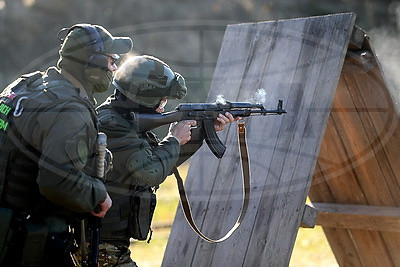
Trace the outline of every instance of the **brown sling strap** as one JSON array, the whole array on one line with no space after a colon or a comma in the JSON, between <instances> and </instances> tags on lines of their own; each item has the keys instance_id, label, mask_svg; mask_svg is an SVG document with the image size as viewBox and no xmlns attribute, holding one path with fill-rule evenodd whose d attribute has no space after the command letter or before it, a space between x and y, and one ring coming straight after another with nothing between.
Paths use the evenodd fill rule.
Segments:
<instances>
[{"instance_id":1,"label":"brown sling strap","mask_svg":"<svg viewBox=\"0 0 400 267\"><path fill-rule=\"evenodd\" d=\"M191 210L189 201L185 191L183 181L179 173L178 169L174 166L173 172L176 178L179 192L180 196L180 200L183 211L187 221L194 231L203 239L211 243L218 243L228 239L239 226L243 220L247 210L249 202L250 196L250 173L248 152L247 148L245 127L243 121L238 122L238 134L239 148L241 160L242 169L243 187L243 197L241 211L239 216L236 222L229 232L226 233L222 238L216 239L212 239L206 236L199 230L194 221Z\"/></svg>"}]
</instances>

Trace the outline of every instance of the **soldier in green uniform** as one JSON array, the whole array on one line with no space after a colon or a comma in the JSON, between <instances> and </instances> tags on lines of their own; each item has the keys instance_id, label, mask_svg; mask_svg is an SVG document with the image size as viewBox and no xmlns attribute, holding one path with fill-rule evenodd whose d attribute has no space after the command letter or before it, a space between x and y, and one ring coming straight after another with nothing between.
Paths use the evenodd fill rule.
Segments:
<instances>
[{"instance_id":1,"label":"soldier in green uniform","mask_svg":"<svg viewBox=\"0 0 400 267\"><path fill-rule=\"evenodd\" d=\"M96 178L96 151L98 130L93 93L106 91L117 68L115 62L120 54L128 53L132 46L132 40L128 37L113 37L104 27L87 24L77 24L61 31L65 36L62 40L57 67L50 67L44 72L36 72L24 75L8 86L0 95L0 119L3 126L0 131L0 266L67 266L71 264L70 252L74 245L74 226L77 219L89 212L98 217L104 217L112 202L102 181Z\"/></svg>"},{"instance_id":2,"label":"soldier in green uniform","mask_svg":"<svg viewBox=\"0 0 400 267\"><path fill-rule=\"evenodd\" d=\"M204 134L201 129L193 129L197 121L185 121L171 124L167 136L161 141L150 131L143 132L139 130L141 125L135 125L134 116L141 113L150 113L163 112L167 99L182 99L186 94L187 90L184 78L179 74L173 72L169 66L155 57L147 56L138 56L130 59L120 66L111 85L115 92L98 109L99 127L101 131L106 133L108 137L108 147L113 154L113 170L108 173L106 187L113 200L113 206L102 221L100 249L100 262L114 266L137 266L130 257L129 244L129 238L141 240L147 240L150 229L150 225L155 205L155 191L171 172L172 168L181 164L196 152L202 144L204 139ZM215 131L221 131L227 123L234 121L233 116L227 112L226 116L221 115L214 123Z\"/></svg>"}]
</instances>

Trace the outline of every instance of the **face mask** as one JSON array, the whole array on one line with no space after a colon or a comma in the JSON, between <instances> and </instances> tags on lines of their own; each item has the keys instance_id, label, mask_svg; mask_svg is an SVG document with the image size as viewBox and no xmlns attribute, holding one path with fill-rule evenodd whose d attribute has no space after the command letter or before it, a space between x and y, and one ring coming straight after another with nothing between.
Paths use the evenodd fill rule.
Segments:
<instances>
[{"instance_id":1,"label":"face mask","mask_svg":"<svg viewBox=\"0 0 400 267\"><path fill-rule=\"evenodd\" d=\"M111 71L107 71L101 78L98 82L93 83L93 93L99 93L104 92L108 89L113 77L113 72Z\"/></svg>"}]
</instances>

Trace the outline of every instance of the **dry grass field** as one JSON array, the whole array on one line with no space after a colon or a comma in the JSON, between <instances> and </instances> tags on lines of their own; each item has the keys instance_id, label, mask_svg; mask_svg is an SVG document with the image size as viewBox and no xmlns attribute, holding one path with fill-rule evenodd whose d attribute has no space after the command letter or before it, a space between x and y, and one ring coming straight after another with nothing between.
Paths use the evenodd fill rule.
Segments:
<instances>
[{"instance_id":1,"label":"dry grass field","mask_svg":"<svg viewBox=\"0 0 400 267\"><path fill-rule=\"evenodd\" d=\"M167 243L170 231L170 227L174 218L179 199L178 192L174 176L169 176L161 186L157 193L157 205L153 221L153 235L150 244L144 241L131 243L131 248L133 252L132 258L135 260L139 267L157 267L161 266L163 256ZM328 267L334 267L338 265L326 239L321 227L318 226L313 229L305 229L300 227L289 267L317 267L321 266ZM180 167L182 177L186 176L188 166L184 165Z\"/></svg>"}]
</instances>

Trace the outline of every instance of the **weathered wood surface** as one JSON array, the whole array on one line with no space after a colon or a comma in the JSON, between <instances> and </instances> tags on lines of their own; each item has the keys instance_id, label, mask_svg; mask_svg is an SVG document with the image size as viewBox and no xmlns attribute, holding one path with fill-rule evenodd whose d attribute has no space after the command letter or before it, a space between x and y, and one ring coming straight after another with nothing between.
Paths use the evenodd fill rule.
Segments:
<instances>
[{"instance_id":1,"label":"weathered wood surface","mask_svg":"<svg viewBox=\"0 0 400 267\"><path fill-rule=\"evenodd\" d=\"M370 46L368 38L365 38L361 49L350 45L346 58L322 144L310 192L310 199L315 202L392 207L400 207L400 135L399 118L387 87L376 56ZM340 266L400 266L400 233L389 228L396 227L394 223L384 229L369 230L368 224L364 229L354 229L350 224L355 224L359 217L355 214L351 223L351 216L346 218L349 228L334 228L332 224L326 223L323 229Z\"/></svg>"},{"instance_id":2,"label":"weathered wood surface","mask_svg":"<svg viewBox=\"0 0 400 267\"><path fill-rule=\"evenodd\" d=\"M250 99L258 88L264 88L267 94L266 107L275 109L278 99L282 99L289 114L281 116L253 117L246 120L252 178L251 197L249 209L243 223L230 239L220 244L210 244L197 237L186 222L179 206L172 228L162 266L219 266L226 263L232 266L287 266L303 214L307 195L323 135L339 78L355 18L353 13L278 21L232 25L227 27L214 76L208 101L215 101L217 95L223 94L226 99L232 101L245 101ZM220 238L232 227L238 215L242 199L241 177L235 124L221 133L220 138L228 147L226 154L221 160L217 160L205 146L193 157L185 185L192 205L195 221L205 234L213 238Z\"/></svg>"},{"instance_id":3,"label":"weathered wood surface","mask_svg":"<svg viewBox=\"0 0 400 267\"><path fill-rule=\"evenodd\" d=\"M306 205L304 210L300 226L304 228L314 228L316 224L316 222L318 215L318 210L313 207L314 206Z\"/></svg>"},{"instance_id":4,"label":"weathered wood surface","mask_svg":"<svg viewBox=\"0 0 400 267\"><path fill-rule=\"evenodd\" d=\"M358 205L347 204L325 203L315 202L311 204L318 212L316 224L326 227L356 229L379 231L400 232L400 207L384 207L380 206Z\"/></svg>"}]
</instances>

